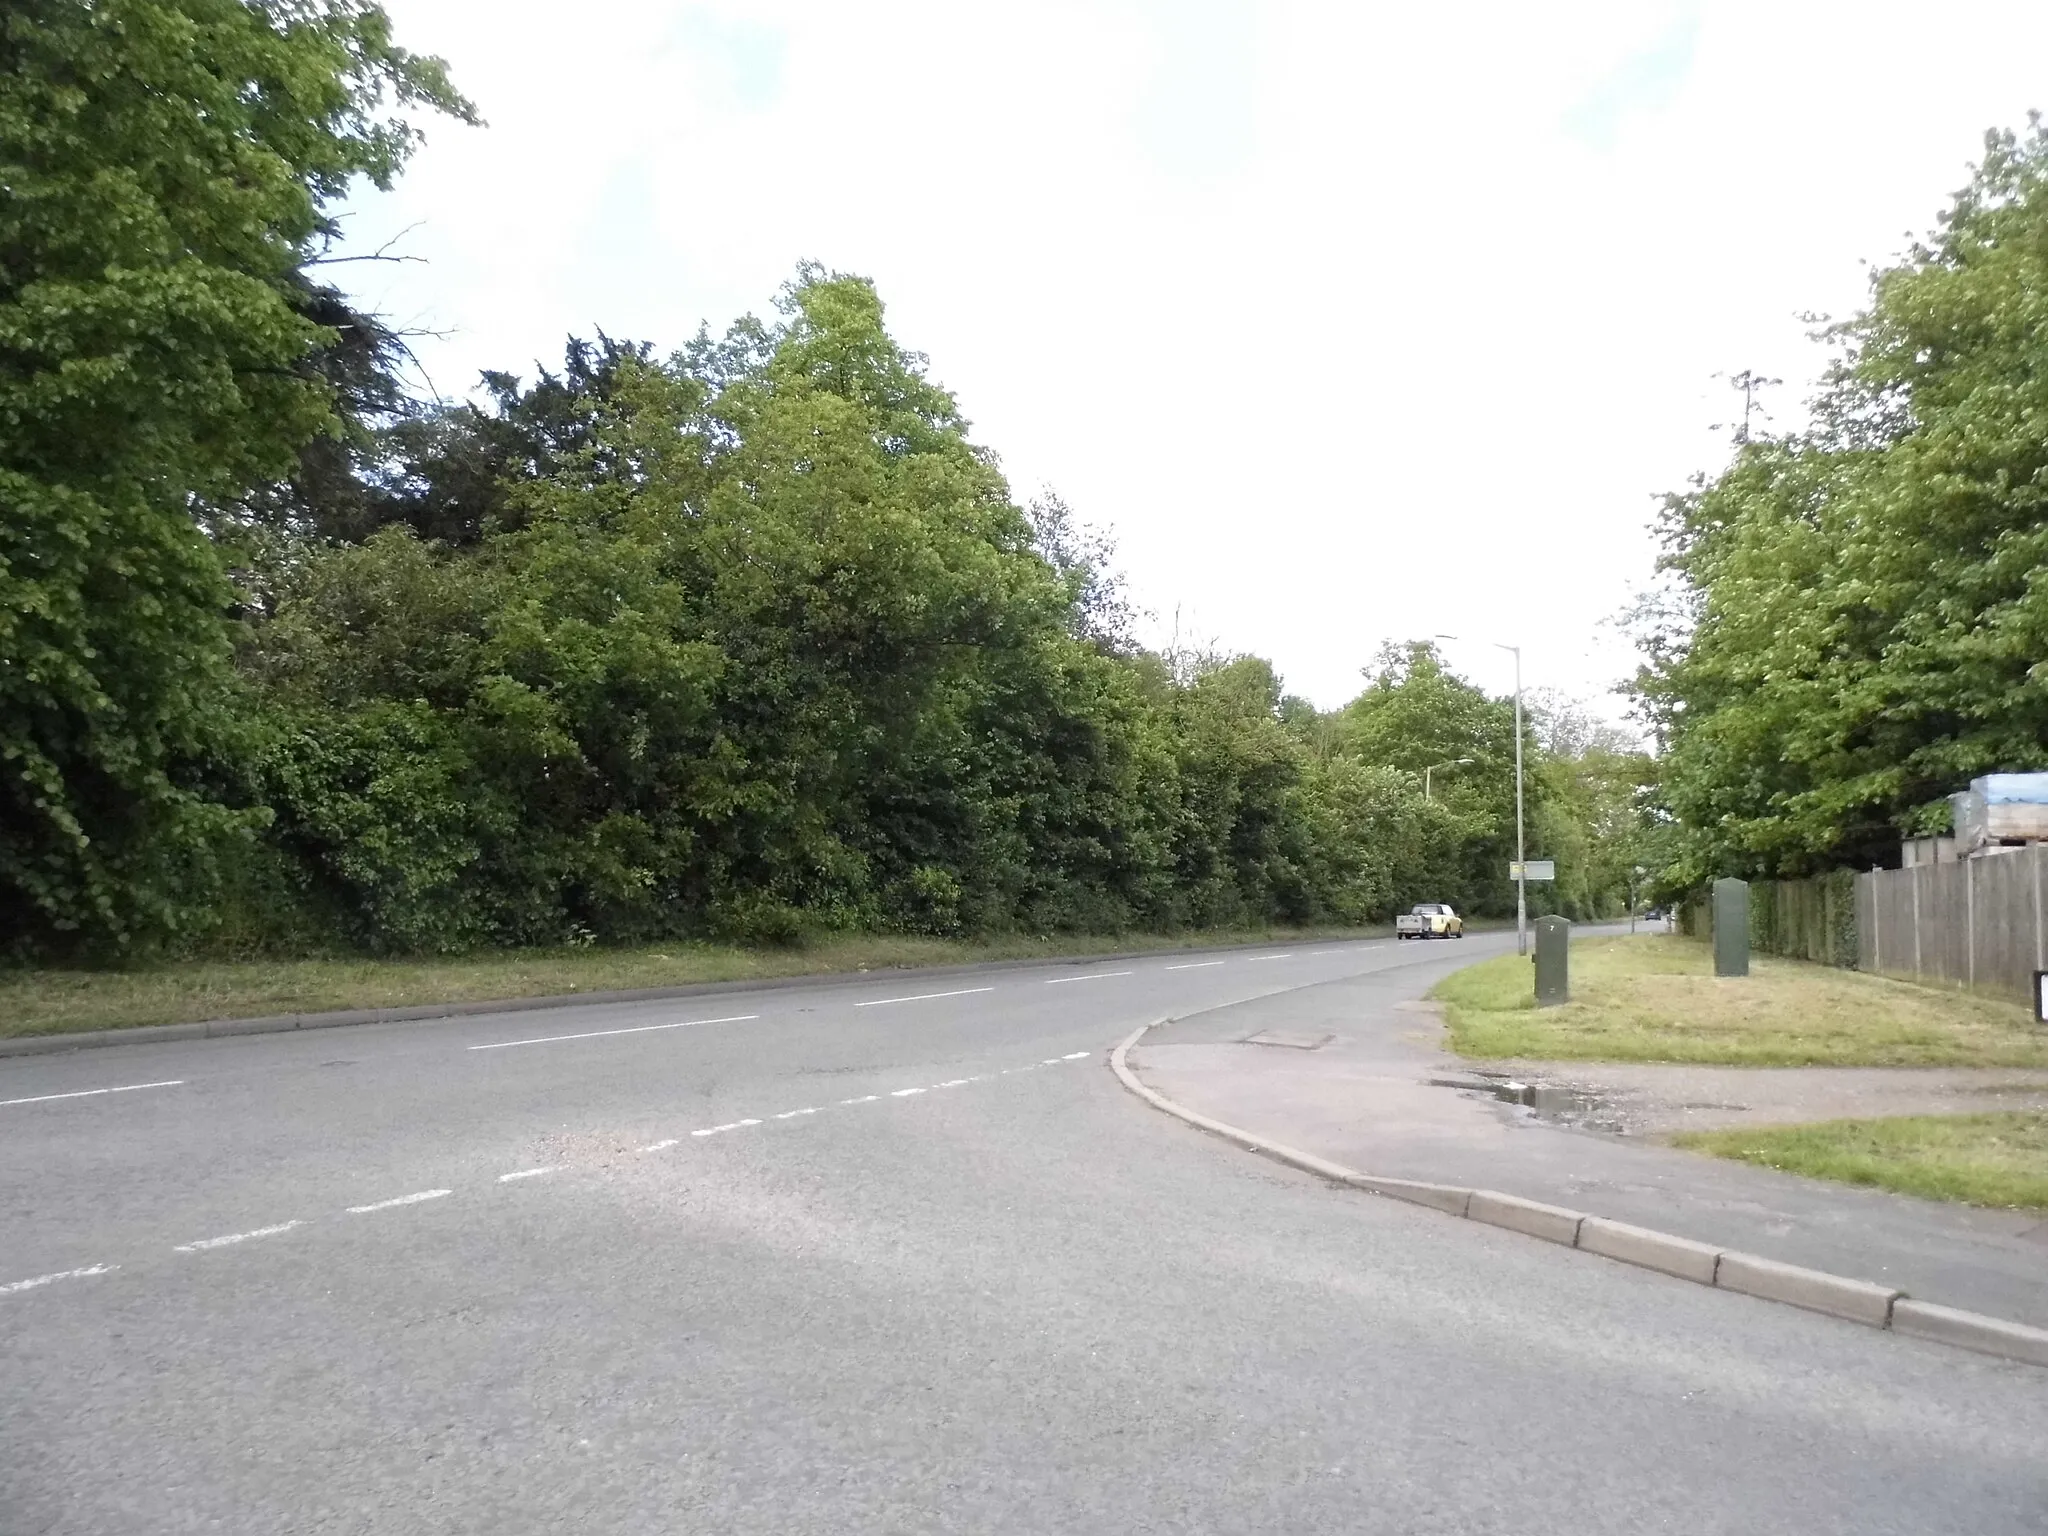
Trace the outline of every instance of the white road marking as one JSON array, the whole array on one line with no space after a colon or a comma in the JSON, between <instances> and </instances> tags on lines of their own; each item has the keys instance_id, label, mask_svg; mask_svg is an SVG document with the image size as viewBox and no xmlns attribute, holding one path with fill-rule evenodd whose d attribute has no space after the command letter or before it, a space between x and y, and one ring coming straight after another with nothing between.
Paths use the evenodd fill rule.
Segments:
<instances>
[{"instance_id":1,"label":"white road marking","mask_svg":"<svg viewBox=\"0 0 2048 1536\"><path fill-rule=\"evenodd\" d=\"M1200 968L1209 968L1221 966L1226 962L1220 961L1188 963L1172 965L1163 968L1169 971L1176 971Z\"/></svg>"},{"instance_id":2,"label":"white road marking","mask_svg":"<svg viewBox=\"0 0 2048 1536\"><path fill-rule=\"evenodd\" d=\"M1054 985L1131 976L1135 972L1127 970L1124 971L1058 978L1048 980L1043 984Z\"/></svg>"},{"instance_id":3,"label":"white road marking","mask_svg":"<svg viewBox=\"0 0 2048 1536\"><path fill-rule=\"evenodd\" d=\"M691 1135L695 1137L703 1137L717 1134L736 1129L754 1126L761 1123L760 1119L750 1118L692 1131Z\"/></svg>"},{"instance_id":4,"label":"white road marking","mask_svg":"<svg viewBox=\"0 0 2048 1536\"><path fill-rule=\"evenodd\" d=\"M174 1251L182 1253L193 1253L233 1245L249 1240L287 1232L305 1224L302 1220L296 1219L275 1225L198 1241L188 1244L175 1246Z\"/></svg>"},{"instance_id":5,"label":"white road marking","mask_svg":"<svg viewBox=\"0 0 2048 1536\"><path fill-rule=\"evenodd\" d=\"M671 1138L656 1142L640 1149L644 1153L649 1153L662 1151L680 1144L678 1139Z\"/></svg>"},{"instance_id":6,"label":"white road marking","mask_svg":"<svg viewBox=\"0 0 2048 1536\"><path fill-rule=\"evenodd\" d=\"M432 1200L450 1195L453 1191L446 1189L437 1189L418 1192L379 1202L347 1208L349 1214L363 1214Z\"/></svg>"},{"instance_id":7,"label":"white road marking","mask_svg":"<svg viewBox=\"0 0 2048 1536\"><path fill-rule=\"evenodd\" d=\"M934 1085L935 1088L947 1088L969 1084L982 1080L976 1077L963 1078L951 1080Z\"/></svg>"},{"instance_id":8,"label":"white road marking","mask_svg":"<svg viewBox=\"0 0 2048 1536\"><path fill-rule=\"evenodd\" d=\"M913 1087L892 1091L891 1097L905 1097L922 1094L928 1090L922 1087Z\"/></svg>"},{"instance_id":9,"label":"white road marking","mask_svg":"<svg viewBox=\"0 0 2048 1536\"><path fill-rule=\"evenodd\" d=\"M1070 1061L1090 1058L1093 1053L1084 1051L1069 1054L1061 1059Z\"/></svg>"},{"instance_id":10,"label":"white road marking","mask_svg":"<svg viewBox=\"0 0 2048 1536\"><path fill-rule=\"evenodd\" d=\"M509 1182L541 1176L560 1170L560 1165L550 1165L511 1172L498 1176L497 1182Z\"/></svg>"},{"instance_id":11,"label":"white road marking","mask_svg":"<svg viewBox=\"0 0 2048 1536\"><path fill-rule=\"evenodd\" d=\"M61 1280L94 1276L107 1273L120 1267L116 1265L102 1264L84 1268L52 1273L0 1285L0 1295L22 1292Z\"/></svg>"},{"instance_id":12,"label":"white road marking","mask_svg":"<svg viewBox=\"0 0 2048 1536\"><path fill-rule=\"evenodd\" d=\"M986 993L995 990L993 986L974 988L865 1001L855 1003L854 1007L865 1007Z\"/></svg>"},{"instance_id":13,"label":"white road marking","mask_svg":"<svg viewBox=\"0 0 2048 1536\"><path fill-rule=\"evenodd\" d=\"M1287 959L1293 957L1291 952L1276 953L1247 957L1245 959L1256 961Z\"/></svg>"},{"instance_id":14,"label":"white road marking","mask_svg":"<svg viewBox=\"0 0 2048 1536\"><path fill-rule=\"evenodd\" d=\"M470 1046L468 1050L477 1051L623 1035L734 1022L744 1022L759 1019L758 1014L682 1021L662 1024L603 1030L548 1037L538 1037L496 1042Z\"/></svg>"},{"instance_id":15,"label":"white road marking","mask_svg":"<svg viewBox=\"0 0 2048 1536\"><path fill-rule=\"evenodd\" d=\"M878 1102L881 1095L869 1095L860 1097L846 1099L839 1102L841 1106L847 1106Z\"/></svg>"},{"instance_id":16,"label":"white road marking","mask_svg":"<svg viewBox=\"0 0 2048 1536\"><path fill-rule=\"evenodd\" d=\"M779 1120L784 1120L819 1113L818 1107L808 1107L776 1114L772 1118Z\"/></svg>"},{"instance_id":17,"label":"white road marking","mask_svg":"<svg viewBox=\"0 0 2048 1536\"><path fill-rule=\"evenodd\" d=\"M43 1095L0 1101L0 1107L45 1102L184 1085L185 1080L166 1081Z\"/></svg>"}]
</instances>

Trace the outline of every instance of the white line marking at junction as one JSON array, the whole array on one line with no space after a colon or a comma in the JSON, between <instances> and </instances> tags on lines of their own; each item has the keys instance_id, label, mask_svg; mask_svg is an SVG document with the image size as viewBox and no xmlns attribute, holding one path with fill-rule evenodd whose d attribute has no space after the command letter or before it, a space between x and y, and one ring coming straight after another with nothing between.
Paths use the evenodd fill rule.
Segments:
<instances>
[{"instance_id":1,"label":"white line marking at junction","mask_svg":"<svg viewBox=\"0 0 2048 1536\"><path fill-rule=\"evenodd\" d=\"M511 1182L545 1175L559 1170L560 1165L550 1165L512 1172L498 1176L497 1182Z\"/></svg>"},{"instance_id":2,"label":"white line marking at junction","mask_svg":"<svg viewBox=\"0 0 2048 1536\"><path fill-rule=\"evenodd\" d=\"M185 1080L166 1081L43 1095L0 1101L0 1107L135 1091L183 1085Z\"/></svg>"},{"instance_id":3,"label":"white line marking at junction","mask_svg":"<svg viewBox=\"0 0 2048 1536\"><path fill-rule=\"evenodd\" d=\"M1092 1053L1083 1051L1069 1054L1061 1059L1069 1061L1089 1058Z\"/></svg>"},{"instance_id":4,"label":"white line marking at junction","mask_svg":"<svg viewBox=\"0 0 2048 1536\"><path fill-rule=\"evenodd\" d=\"M414 1193L379 1202L348 1208L349 1214L363 1214L432 1200L450 1195L453 1191L446 1189L437 1189Z\"/></svg>"},{"instance_id":5,"label":"white line marking at junction","mask_svg":"<svg viewBox=\"0 0 2048 1536\"><path fill-rule=\"evenodd\" d=\"M776 1114L772 1118L779 1120L785 1120L798 1117L811 1115L820 1112L816 1107L809 1107Z\"/></svg>"},{"instance_id":6,"label":"white line marking at junction","mask_svg":"<svg viewBox=\"0 0 2048 1536\"><path fill-rule=\"evenodd\" d=\"M252 1239L283 1233L305 1224L302 1220L296 1219L272 1226L193 1242L189 1244L175 1246L174 1251L182 1253L193 1253L236 1244Z\"/></svg>"},{"instance_id":7,"label":"white line marking at junction","mask_svg":"<svg viewBox=\"0 0 2048 1536\"><path fill-rule=\"evenodd\" d=\"M861 1097L851 1098L839 1101L842 1106L856 1105L880 1101L880 1095L869 1095Z\"/></svg>"},{"instance_id":8,"label":"white line marking at junction","mask_svg":"<svg viewBox=\"0 0 2048 1536\"><path fill-rule=\"evenodd\" d=\"M603 1030L548 1037L539 1037L496 1042L471 1046L466 1049L477 1051L650 1032L705 1025L751 1021L760 1018L757 1014L682 1021L662 1024Z\"/></svg>"},{"instance_id":9,"label":"white line marking at junction","mask_svg":"<svg viewBox=\"0 0 2048 1536\"><path fill-rule=\"evenodd\" d=\"M892 1091L891 1097L906 1097L921 1094L927 1091L924 1087L913 1087Z\"/></svg>"},{"instance_id":10,"label":"white line marking at junction","mask_svg":"<svg viewBox=\"0 0 2048 1536\"><path fill-rule=\"evenodd\" d=\"M101 1264L85 1268L53 1273L5 1284L0 1284L0 1295L22 1292L54 1282L67 1279L94 1276L110 1272L120 1266Z\"/></svg>"},{"instance_id":11,"label":"white line marking at junction","mask_svg":"<svg viewBox=\"0 0 2048 1536\"><path fill-rule=\"evenodd\" d=\"M654 1143L640 1149L644 1153L658 1152L679 1145L678 1139L666 1139Z\"/></svg>"},{"instance_id":12,"label":"white line marking at junction","mask_svg":"<svg viewBox=\"0 0 2048 1536\"><path fill-rule=\"evenodd\" d=\"M1220 961L1188 963L1166 966L1164 970L1173 971L1201 968L1209 968L1221 966L1226 962Z\"/></svg>"},{"instance_id":13,"label":"white line marking at junction","mask_svg":"<svg viewBox=\"0 0 2048 1536\"><path fill-rule=\"evenodd\" d=\"M1054 985L1131 976L1135 972L1127 970L1125 971L1056 978L1048 980L1043 984Z\"/></svg>"},{"instance_id":14,"label":"white line marking at junction","mask_svg":"<svg viewBox=\"0 0 2048 1536\"><path fill-rule=\"evenodd\" d=\"M855 1007L877 1006L894 1003L901 1003L991 992L995 989L991 986L865 1001L854 1003Z\"/></svg>"}]
</instances>

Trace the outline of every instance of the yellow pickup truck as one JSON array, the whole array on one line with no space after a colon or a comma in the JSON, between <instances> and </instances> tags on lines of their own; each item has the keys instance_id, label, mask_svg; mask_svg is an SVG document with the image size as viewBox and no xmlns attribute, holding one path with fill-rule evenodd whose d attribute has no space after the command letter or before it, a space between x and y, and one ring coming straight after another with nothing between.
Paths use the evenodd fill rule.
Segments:
<instances>
[{"instance_id":1,"label":"yellow pickup truck","mask_svg":"<svg viewBox=\"0 0 2048 1536\"><path fill-rule=\"evenodd\" d=\"M1396 939L1463 938L1463 921L1449 905L1440 903L1418 903L1407 913L1398 915L1395 921Z\"/></svg>"}]
</instances>

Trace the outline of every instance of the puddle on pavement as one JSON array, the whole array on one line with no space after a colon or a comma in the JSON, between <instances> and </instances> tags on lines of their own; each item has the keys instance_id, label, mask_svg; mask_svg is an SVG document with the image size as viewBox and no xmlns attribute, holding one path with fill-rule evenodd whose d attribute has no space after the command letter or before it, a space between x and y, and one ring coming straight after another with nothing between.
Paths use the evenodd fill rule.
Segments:
<instances>
[{"instance_id":1,"label":"puddle on pavement","mask_svg":"<svg viewBox=\"0 0 2048 1536\"><path fill-rule=\"evenodd\" d=\"M1627 1124L1618 1106L1607 1098L1585 1090L1528 1082L1505 1076L1479 1073L1473 1077L1431 1079L1432 1084L1484 1096L1529 1110L1535 1118L1566 1126L1618 1134L1626 1134Z\"/></svg>"}]
</instances>

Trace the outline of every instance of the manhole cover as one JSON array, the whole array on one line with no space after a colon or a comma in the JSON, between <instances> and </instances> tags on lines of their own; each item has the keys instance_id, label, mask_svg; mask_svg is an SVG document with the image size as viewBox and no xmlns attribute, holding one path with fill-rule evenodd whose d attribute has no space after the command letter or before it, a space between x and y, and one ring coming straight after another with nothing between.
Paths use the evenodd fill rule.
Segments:
<instances>
[{"instance_id":1,"label":"manhole cover","mask_svg":"<svg viewBox=\"0 0 2048 1536\"><path fill-rule=\"evenodd\" d=\"M1301 1050L1315 1050L1327 1044L1335 1037L1328 1033L1318 1034L1278 1031L1264 1031L1246 1038L1243 1043L1282 1047Z\"/></svg>"}]
</instances>

